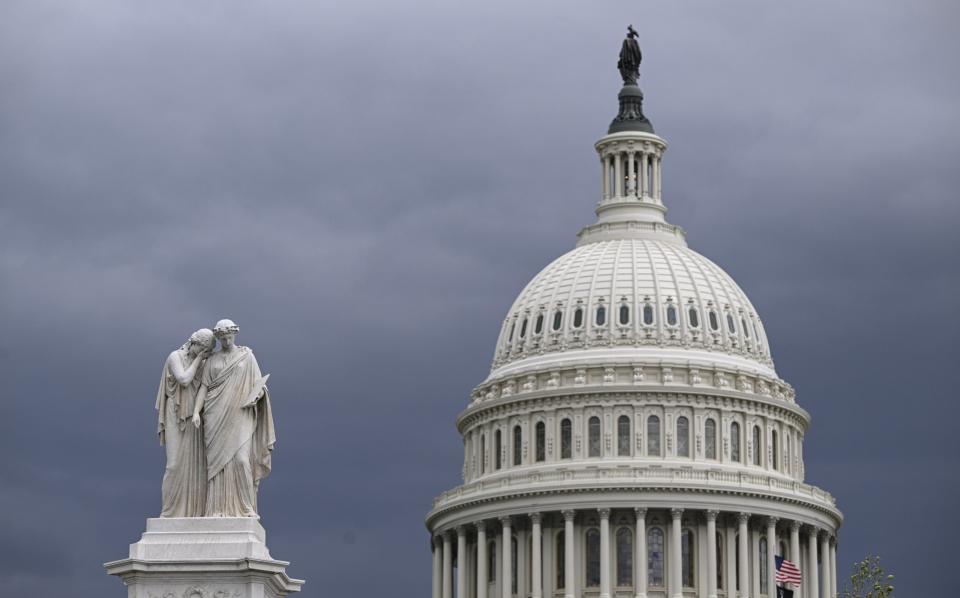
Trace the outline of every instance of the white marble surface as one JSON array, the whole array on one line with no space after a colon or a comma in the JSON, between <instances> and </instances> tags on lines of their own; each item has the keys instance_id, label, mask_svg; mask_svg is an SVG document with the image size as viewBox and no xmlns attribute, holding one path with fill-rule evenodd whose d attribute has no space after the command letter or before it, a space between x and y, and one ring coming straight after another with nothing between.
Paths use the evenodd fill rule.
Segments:
<instances>
[{"instance_id":1,"label":"white marble surface","mask_svg":"<svg viewBox=\"0 0 960 598\"><path fill-rule=\"evenodd\" d=\"M139 541L131 545L128 558L104 564L108 573L120 577L128 587L128 598L277 598L299 591L304 582L289 577L286 572L287 562L273 559L265 542L265 531L255 517L203 517L199 518L152 518L147 520L147 528Z\"/></svg>"}]
</instances>

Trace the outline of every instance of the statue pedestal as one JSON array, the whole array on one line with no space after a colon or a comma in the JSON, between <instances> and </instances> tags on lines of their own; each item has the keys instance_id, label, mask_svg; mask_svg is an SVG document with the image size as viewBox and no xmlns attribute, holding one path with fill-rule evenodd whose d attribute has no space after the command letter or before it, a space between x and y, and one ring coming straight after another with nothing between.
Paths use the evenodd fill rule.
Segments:
<instances>
[{"instance_id":1,"label":"statue pedestal","mask_svg":"<svg viewBox=\"0 0 960 598\"><path fill-rule=\"evenodd\" d=\"M289 578L285 570L289 562L273 560L265 543L265 530L255 518L150 518L140 541L130 545L129 558L104 564L108 574L119 576L128 588L128 598L279 598L300 590L304 581Z\"/></svg>"}]
</instances>

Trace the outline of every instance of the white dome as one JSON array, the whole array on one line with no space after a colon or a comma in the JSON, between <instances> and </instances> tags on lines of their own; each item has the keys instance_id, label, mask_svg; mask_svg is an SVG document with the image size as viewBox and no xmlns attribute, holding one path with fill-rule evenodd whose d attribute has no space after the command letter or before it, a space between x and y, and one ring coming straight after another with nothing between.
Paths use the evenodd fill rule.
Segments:
<instances>
[{"instance_id":1,"label":"white dome","mask_svg":"<svg viewBox=\"0 0 960 598\"><path fill-rule=\"evenodd\" d=\"M596 352L607 362L612 352L637 362L647 358L702 359L774 375L764 330L754 307L735 281L715 263L678 242L656 239L624 238L586 243L561 256L542 270L523 290L510 308L498 339L491 378L536 363L541 365L578 354L578 362Z\"/></svg>"}]
</instances>

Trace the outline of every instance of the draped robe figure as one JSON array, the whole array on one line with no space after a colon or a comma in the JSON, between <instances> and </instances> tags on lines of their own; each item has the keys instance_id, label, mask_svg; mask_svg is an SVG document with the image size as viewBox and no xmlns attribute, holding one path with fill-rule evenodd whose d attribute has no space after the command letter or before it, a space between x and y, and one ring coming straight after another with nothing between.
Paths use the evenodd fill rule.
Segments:
<instances>
[{"instance_id":1,"label":"draped robe figure","mask_svg":"<svg viewBox=\"0 0 960 598\"><path fill-rule=\"evenodd\" d=\"M166 463L162 485L162 502L161 517L200 517L204 515L206 497L206 462L202 430L198 429L189 421L200 384L200 375L194 375L188 384L184 385L178 379L187 371L194 358L188 352L189 342L170 355L165 363L156 402L159 417L158 428L161 444L165 445ZM180 373L173 372L175 367Z\"/></svg>"},{"instance_id":2,"label":"draped robe figure","mask_svg":"<svg viewBox=\"0 0 960 598\"><path fill-rule=\"evenodd\" d=\"M245 517L256 517L256 495L260 480L269 474L271 467L271 451L276 440L269 395L253 352L248 347L234 346L231 350L214 352L207 360L202 375L203 431L207 465L206 516Z\"/></svg>"},{"instance_id":3,"label":"draped robe figure","mask_svg":"<svg viewBox=\"0 0 960 598\"><path fill-rule=\"evenodd\" d=\"M639 75L639 68L642 59L642 55L636 38L636 34L631 25L627 38L623 41L618 63L618 68L623 79L624 85L636 85Z\"/></svg>"}]
</instances>

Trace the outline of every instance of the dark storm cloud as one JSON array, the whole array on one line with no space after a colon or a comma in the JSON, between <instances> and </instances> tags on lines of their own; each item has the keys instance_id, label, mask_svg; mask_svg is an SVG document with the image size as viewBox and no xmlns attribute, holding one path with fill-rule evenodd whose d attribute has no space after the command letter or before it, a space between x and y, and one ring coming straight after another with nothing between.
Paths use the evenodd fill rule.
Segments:
<instances>
[{"instance_id":1,"label":"dark storm cloud","mask_svg":"<svg viewBox=\"0 0 960 598\"><path fill-rule=\"evenodd\" d=\"M958 144L957 9L950 3L673 3L641 7L627 2L319 4L52 2L13 1L0 10L0 309L7 417L0 419L3 485L0 495L0 594L48 595L68 586L79 597L123 592L99 564L122 556L158 506L162 451L157 445L152 403L162 359L193 330L231 316L271 377L279 436L274 473L263 486L261 509L274 556L291 560L290 574L307 578L304 596L348 593L361 581L369 594L426 595L430 565L422 519L433 495L457 483L463 448L451 422L486 371L503 314L518 291L544 264L570 247L577 229L591 220L598 182L593 148L615 111L617 46L628 21L641 29L647 113L669 143L663 183L671 221L688 228L690 245L719 263L743 285L764 319L780 371L815 418L805 446L808 479L836 494L848 520L841 532L840 570L867 553L879 553L898 576L903 595L932 595L945 582L946 560L956 536L957 403L951 389L956 352Z\"/></svg>"}]
</instances>

